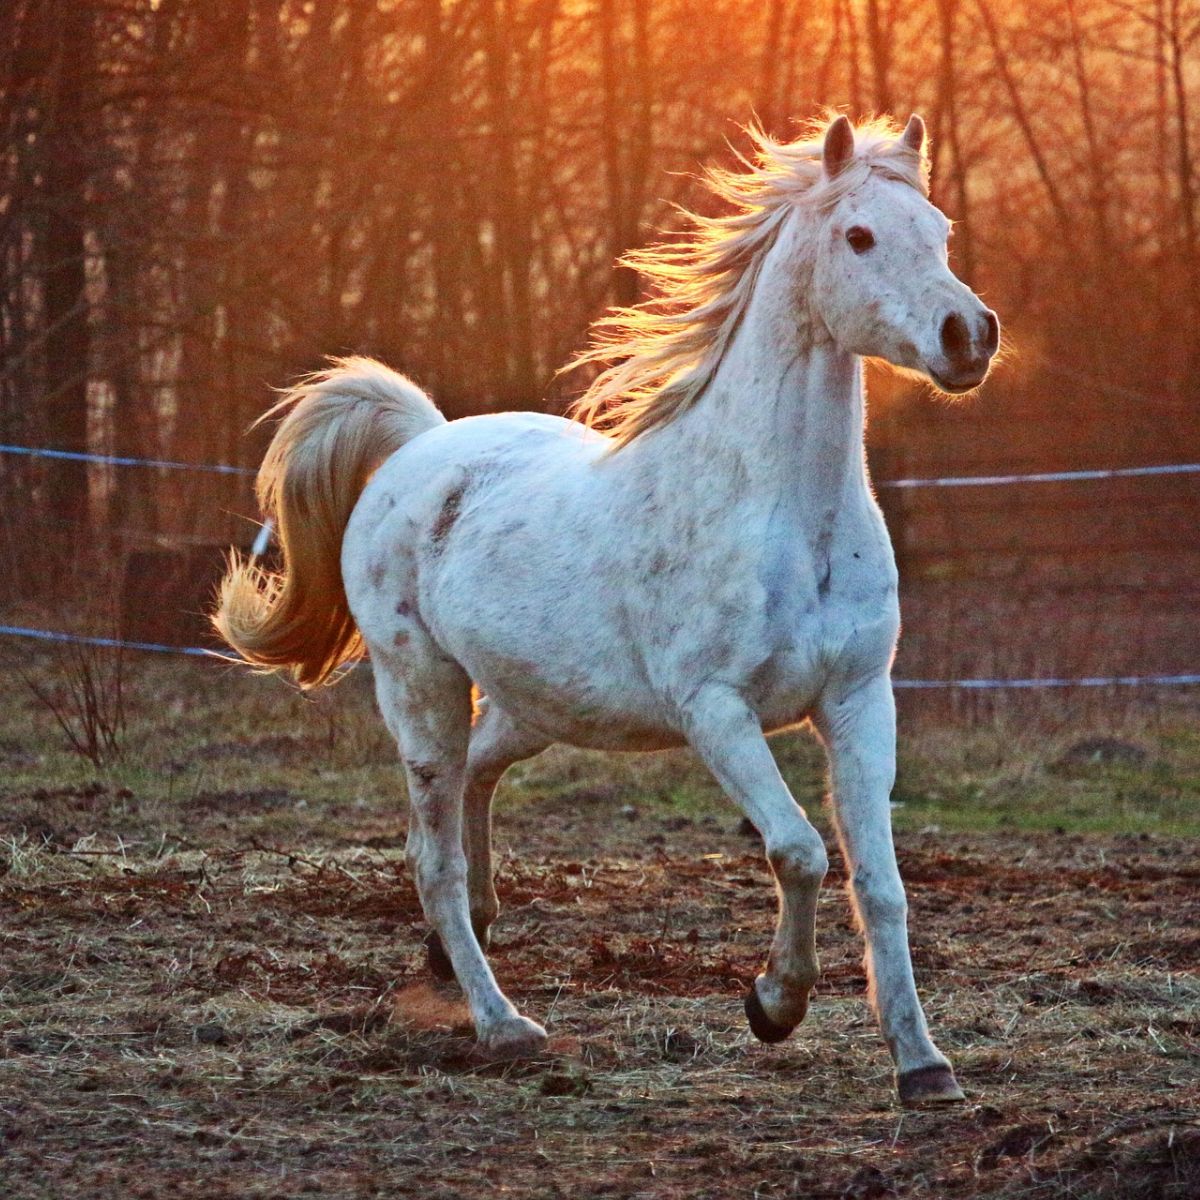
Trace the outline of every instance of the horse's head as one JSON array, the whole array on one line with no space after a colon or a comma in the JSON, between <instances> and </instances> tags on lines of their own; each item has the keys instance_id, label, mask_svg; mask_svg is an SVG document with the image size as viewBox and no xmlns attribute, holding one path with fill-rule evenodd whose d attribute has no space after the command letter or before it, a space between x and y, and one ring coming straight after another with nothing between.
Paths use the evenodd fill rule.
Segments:
<instances>
[{"instance_id":1,"label":"horse's head","mask_svg":"<svg viewBox=\"0 0 1200 1200\"><path fill-rule=\"evenodd\" d=\"M999 343L998 317L949 269L947 251L950 222L916 187L887 171L873 169L846 176L844 189L836 185L855 163L855 131L842 115L830 124L823 142L822 167L830 198L816 249L813 281L815 309L837 344L854 354L881 358L897 366L916 370L945 392L961 394L982 384ZM894 149L919 164L924 146L925 124L914 114Z\"/></svg>"}]
</instances>

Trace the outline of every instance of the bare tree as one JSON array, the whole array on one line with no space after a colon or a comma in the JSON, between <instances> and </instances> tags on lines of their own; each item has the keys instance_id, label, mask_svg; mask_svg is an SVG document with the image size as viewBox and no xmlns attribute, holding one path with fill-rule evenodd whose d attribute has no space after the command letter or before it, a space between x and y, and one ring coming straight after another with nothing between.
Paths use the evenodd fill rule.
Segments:
<instances>
[{"instance_id":1,"label":"bare tree","mask_svg":"<svg viewBox=\"0 0 1200 1200\"><path fill-rule=\"evenodd\" d=\"M957 36L961 14L960 0L937 0L938 58L938 84L932 120L932 171L935 184L940 193L949 196L948 203L958 224L955 253L959 270L963 278L970 283L976 275L968 171L962 143L959 91L959 50ZM948 169L950 186L942 186L943 169ZM948 148L948 161L944 165L942 145Z\"/></svg>"},{"instance_id":2,"label":"bare tree","mask_svg":"<svg viewBox=\"0 0 1200 1200\"><path fill-rule=\"evenodd\" d=\"M956 265L1000 310L1019 345L1021 422L995 420L984 437L938 415L948 455L967 463L1039 462L1065 448L1111 458L1115 443L1096 414L1124 413L1147 377L1172 379L1125 421L1125 457L1200 454L1194 394L1200 383L1200 198L1194 151L1197 0L1014 0L943 0L907 9L894 0L735 0L716 6L693 0L422 0L386 6L337 0L13 0L0 6L0 438L6 443L253 464L263 443L244 431L278 384L333 352L376 352L430 387L450 414L561 403L572 382L551 383L553 371L608 303L636 301L641 281L612 261L671 223L670 202L710 204L693 180L702 163L732 159L726 144L754 114L777 136L822 106L926 113L932 129L935 197L957 221ZM72 531L89 521L121 539L221 540L243 530L233 513L254 511L247 486L227 477L132 474L0 455L0 553L32 562L30 529ZM916 419L900 431L918 470L924 429ZM906 404L898 392L875 424L877 439Z\"/></svg>"},{"instance_id":3,"label":"bare tree","mask_svg":"<svg viewBox=\"0 0 1200 1200\"><path fill-rule=\"evenodd\" d=\"M87 248L86 194L91 165L87 93L93 85L93 14L91 5L71 0L59 0L43 14L42 45L49 67L41 102L40 129L42 146L40 203L44 218L41 246L46 382L41 414L45 444L73 451L85 451L88 443L88 386L91 344L86 270ZM88 507L87 471L82 465L68 464L49 474L48 512L60 525L60 539L69 545L82 530Z\"/></svg>"}]
</instances>

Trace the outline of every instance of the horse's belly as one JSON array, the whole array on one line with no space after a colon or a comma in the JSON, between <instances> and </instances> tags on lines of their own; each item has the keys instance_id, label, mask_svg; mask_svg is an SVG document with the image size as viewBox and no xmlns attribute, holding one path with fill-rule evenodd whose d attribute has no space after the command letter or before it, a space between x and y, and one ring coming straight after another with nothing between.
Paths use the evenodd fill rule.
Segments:
<instances>
[{"instance_id":1,"label":"horse's belly","mask_svg":"<svg viewBox=\"0 0 1200 1200\"><path fill-rule=\"evenodd\" d=\"M683 745L685 740L662 701L639 689L600 688L600 681L576 676L570 679L553 679L546 671L490 670L486 666L470 671L480 689L516 721L535 729L551 740L585 748L636 751L669 749Z\"/></svg>"}]
</instances>

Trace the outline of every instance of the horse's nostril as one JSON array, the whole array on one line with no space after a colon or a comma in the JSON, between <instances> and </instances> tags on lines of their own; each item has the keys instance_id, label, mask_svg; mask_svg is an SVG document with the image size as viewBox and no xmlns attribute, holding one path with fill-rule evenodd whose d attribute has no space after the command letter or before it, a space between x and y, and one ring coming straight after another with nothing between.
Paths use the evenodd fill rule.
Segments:
<instances>
[{"instance_id":1,"label":"horse's nostril","mask_svg":"<svg viewBox=\"0 0 1200 1200\"><path fill-rule=\"evenodd\" d=\"M945 318L941 330L941 337L942 347L946 357L952 361L959 359L969 352L971 340L969 330L963 318L956 313L952 313Z\"/></svg>"},{"instance_id":2,"label":"horse's nostril","mask_svg":"<svg viewBox=\"0 0 1200 1200\"><path fill-rule=\"evenodd\" d=\"M988 309L985 318L986 329L984 343L984 347L989 355L994 354L998 348L999 340L999 324L995 313Z\"/></svg>"}]
</instances>

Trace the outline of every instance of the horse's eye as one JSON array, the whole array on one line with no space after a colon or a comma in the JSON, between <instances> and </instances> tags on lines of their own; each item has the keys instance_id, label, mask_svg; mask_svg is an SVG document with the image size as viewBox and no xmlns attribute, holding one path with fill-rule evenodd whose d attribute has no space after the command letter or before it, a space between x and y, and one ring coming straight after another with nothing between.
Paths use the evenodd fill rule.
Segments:
<instances>
[{"instance_id":1,"label":"horse's eye","mask_svg":"<svg viewBox=\"0 0 1200 1200\"><path fill-rule=\"evenodd\" d=\"M855 226L846 231L846 239L853 251L857 254L862 254L871 249L875 244L875 238L870 230L861 226Z\"/></svg>"}]
</instances>

